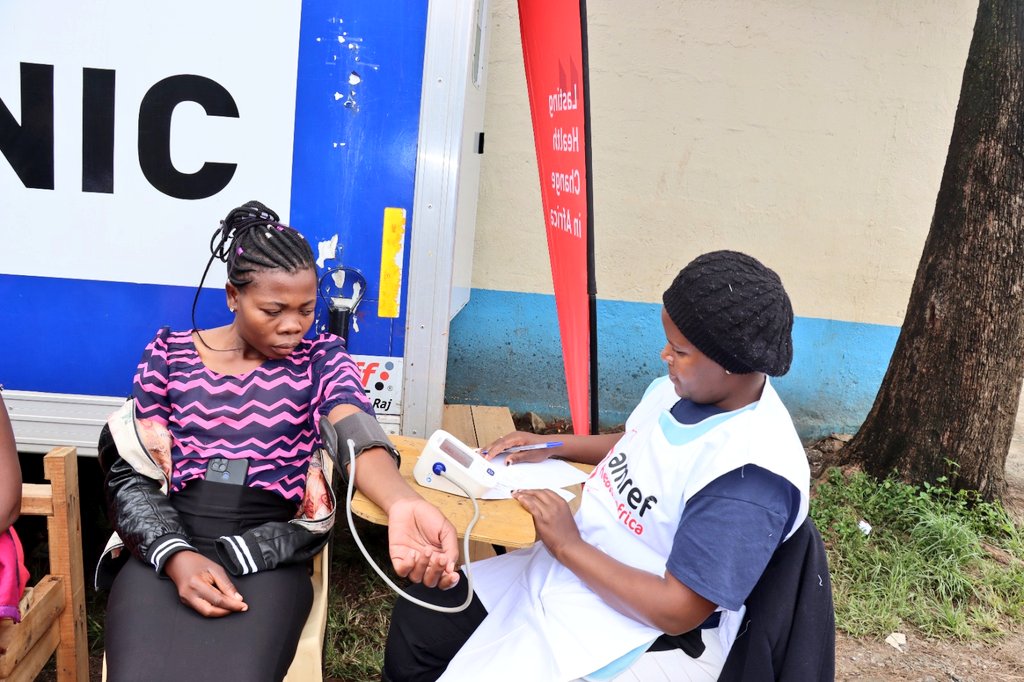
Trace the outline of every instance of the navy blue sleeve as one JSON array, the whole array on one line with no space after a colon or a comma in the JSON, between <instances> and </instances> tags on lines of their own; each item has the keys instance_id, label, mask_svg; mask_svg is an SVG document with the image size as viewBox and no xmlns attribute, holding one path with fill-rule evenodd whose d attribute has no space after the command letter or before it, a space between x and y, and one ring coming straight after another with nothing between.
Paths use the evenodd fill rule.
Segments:
<instances>
[{"instance_id":1,"label":"navy blue sleeve","mask_svg":"<svg viewBox=\"0 0 1024 682\"><path fill-rule=\"evenodd\" d=\"M711 482L687 502L677 529L667 565L668 571L685 585L713 603L730 610L738 610L746 600L774 552L790 529L799 508L799 491L787 480L760 467L749 465L730 472Z\"/></svg>"}]
</instances>

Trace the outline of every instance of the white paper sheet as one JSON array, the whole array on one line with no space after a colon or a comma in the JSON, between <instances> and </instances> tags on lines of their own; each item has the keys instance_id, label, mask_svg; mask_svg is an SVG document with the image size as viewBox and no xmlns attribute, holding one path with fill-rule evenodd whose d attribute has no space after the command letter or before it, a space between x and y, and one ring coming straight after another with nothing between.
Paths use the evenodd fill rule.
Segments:
<instances>
[{"instance_id":1,"label":"white paper sheet","mask_svg":"<svg viewBox=\"0 0 1024 682\"><path fill-rule=\"evenodd\" d=\"M573 493L563 488L580 483L587 479L587 474L563 460L551 459L534 463L518 463L510 465L505 465L505 455L503 454L494 458L491 462L500 484L486 493L481 499L509 499L513 490L524 489L550 489L568 501L576 497Z\"/></svg>"}]
</instances>

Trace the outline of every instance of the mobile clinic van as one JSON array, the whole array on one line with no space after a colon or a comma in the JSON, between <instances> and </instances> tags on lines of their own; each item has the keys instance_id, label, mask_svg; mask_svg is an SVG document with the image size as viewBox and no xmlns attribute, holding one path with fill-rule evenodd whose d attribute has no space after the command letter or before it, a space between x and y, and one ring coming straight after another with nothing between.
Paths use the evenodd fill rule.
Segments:
<instances>
[{"instance_id":1,"label":"mobile clinic van","mask_svg":"<svg viewBox=\"0 0 1024 682\"><path fill-rule=\"evenodd\" d=\"M390 432L424 436L441 424L449 321L468 298L485 88L486 0L298 0L256 3L188 0L158 5L121 0L53 3L5 2L0 7L5 37L0 46L0 236L0 381L22 451L44 451L56 444L73 445L90 455L103 420L131 391L131 378L144 346L160 327L189 328L192 299L207 259L209 238L228 209L254 198L266 203L312 242L322 279L316 326L345 335L381 421ZM195 323L204 328L227 323L223 264L215 261L199 299Z\"/></svg>"}]
</instances>

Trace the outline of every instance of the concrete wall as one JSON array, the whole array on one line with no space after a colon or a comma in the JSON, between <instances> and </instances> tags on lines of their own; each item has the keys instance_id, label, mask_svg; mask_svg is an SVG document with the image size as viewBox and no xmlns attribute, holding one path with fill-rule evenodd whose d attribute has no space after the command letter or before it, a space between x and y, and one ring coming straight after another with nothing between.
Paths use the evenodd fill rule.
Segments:
<instances>
[{"instance_id":1,"label":"concrete wall","mask_svg":"<svg viewBox=\"0 0 1024 682\"><path fill-rule=\"evenodd\" d=\"M796 311L794 367L777 385L804 436L855 430L869 409L897 337L939 186L977 6L976 0L837 0L620 2L588 1L601 407L603 424L621 423L648 383L663 370L657 354L664 342L658 316L661 293L681 267L701 252L728 247L753 254L781 274ZM471 301L452 323L447 389L448 401L501 404L558 416L568 415L518 28L515 0L492 0L486 133Z\"/></svg>"}]
</instances>

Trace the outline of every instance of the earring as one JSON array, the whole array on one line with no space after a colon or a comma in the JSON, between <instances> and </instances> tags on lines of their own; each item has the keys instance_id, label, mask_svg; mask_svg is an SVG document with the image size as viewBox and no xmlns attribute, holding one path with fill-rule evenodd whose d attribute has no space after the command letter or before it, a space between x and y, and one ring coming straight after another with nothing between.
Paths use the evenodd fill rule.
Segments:
<instances>
[{"instance_id":1,"label":"earring","mask_svg":"<svg viewBox=\"0 0 1024 682\"><path fill-rule=\"evenodd\" d=\"M235 313L235 308L233 307L229 307L229 311L232 313Z\"/></svg>"},{"instance_id":2,"label":"earring","mask_svg":"<svg viewBox=\"0 0 1024 682\"><path fill-rule=\"evenodd\" d=\"M731 371L727 370L725 370L725 373L728 375L732 375L733 373ZM232 311L233 313L233 308Z\"/></svg>"}]
</instances>

